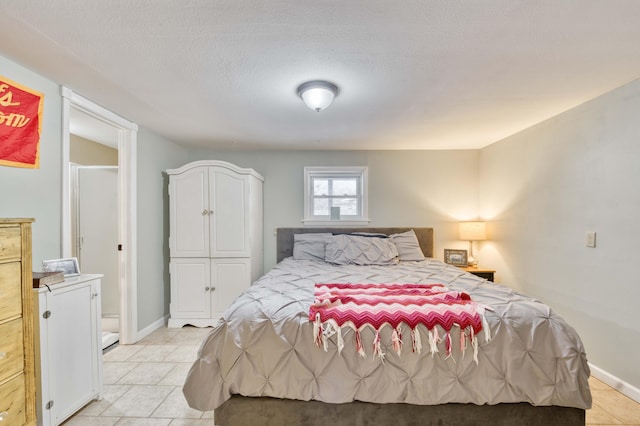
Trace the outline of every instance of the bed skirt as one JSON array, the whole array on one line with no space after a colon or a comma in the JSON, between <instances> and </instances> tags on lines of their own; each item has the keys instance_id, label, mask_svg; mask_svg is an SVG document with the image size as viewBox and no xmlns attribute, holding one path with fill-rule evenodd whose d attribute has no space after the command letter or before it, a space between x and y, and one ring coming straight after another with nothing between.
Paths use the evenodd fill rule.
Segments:
<instances>
[{"instance_id":1,"label":"bed skirt","mask_svg":"<svg viewBox=\"0 0 640 426\"><path fill-rule=\"evenodd\" d=\"M324 426L387 426L391 425L450 426L480 426L484 425L499 426L572 426L585 425L585 410L576 408L552 406L533 406L527 403L503 404L494 405L452 404L426 406L403 404L376 404L355 401L347 404L330 404L317 401L300 401L261 397L257 398L234 395L214 411L215 426L283 426L287 425Z\"/></svg>"}]
</instances>

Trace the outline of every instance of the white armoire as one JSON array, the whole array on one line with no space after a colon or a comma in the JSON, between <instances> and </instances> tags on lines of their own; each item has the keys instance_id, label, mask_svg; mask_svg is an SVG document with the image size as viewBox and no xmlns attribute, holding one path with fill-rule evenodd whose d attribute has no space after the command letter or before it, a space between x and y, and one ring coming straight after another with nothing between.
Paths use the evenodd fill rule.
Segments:
<instances>
[{"instance_id":1,"label":"white armoire","mask_svg":"<svg viewBox=\"0 0 640 426\"><path fill-rule=\"evenodd\" d=\"M169 187L170 233L169 237L171 294L169 327L181 327L187 324L202 327L215 325L229 305L263 273L263 177L252 169L241 168L223 161L208 160L192 162L177 169L168 169Z\"/></svg>"}]
</instances>

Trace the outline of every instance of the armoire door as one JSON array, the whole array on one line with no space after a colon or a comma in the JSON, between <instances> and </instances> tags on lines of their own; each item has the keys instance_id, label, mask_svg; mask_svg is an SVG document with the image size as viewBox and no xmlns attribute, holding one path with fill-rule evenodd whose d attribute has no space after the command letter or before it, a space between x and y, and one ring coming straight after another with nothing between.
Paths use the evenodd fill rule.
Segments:
<instances>
[{"instance_id":1,"label":"armoire door","mask_svg":"<svg viewBox=\"0 0 640 426\"><path fill-rule=\"evenodd\" d=\"M209 257L209 246L210 242L209 233L209 220L210 216L209 201L209 190L208 167L203 167L190 170L184 173L171 176L169 190L171 199L170 208L170 257Z\"/></svg>"},{"instance_id":2,"label":"armoire door","mask_svg":"<svg viewBox=\"0 0 640 426\"><path fill-rule=\"evenodd\" d=\"M172 258L170 265L171 293L170 311L172 318L177 318L184 319L188 318L205 319L211 318L211 288L210 259L206 258Z\"/></svg>"},{"instance_id":3,"label":"armoire door","mask_svg":"<svg viewBox=\"0 0 640 426\"><path fill-rule=\"evenodd\" d=\"M241 175L227 169L212 167L209 173L209 186L210 206L212 213L210 217L211 235L211 257L247 257L251 256L249 241L249 216L248 179L246 175Z\"/></svg>"},{"instance_id":4,"label":"armoire door","mask_svg":"<svg viewBox=\"0 0 640 426\"><path fill-rule=\"evenodd\" d=\"M250 259L246 258L217 258L211 260L211 266L212 302L212 316L216 318L221 317L224 312L241 293L249 287L250 281Z\"/></svg>"}]
</instances>

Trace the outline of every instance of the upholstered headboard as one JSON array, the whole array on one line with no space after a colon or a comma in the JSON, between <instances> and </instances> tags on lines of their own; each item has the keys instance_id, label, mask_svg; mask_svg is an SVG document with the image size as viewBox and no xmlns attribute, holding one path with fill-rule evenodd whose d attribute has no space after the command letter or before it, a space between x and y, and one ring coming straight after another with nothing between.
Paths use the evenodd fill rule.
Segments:
<instances>
[{"instance_id":1,"label":"upholstered headboard","mask_svg":"<svg viewBox=\"0 0 640 426\"><path fill-rule=\"evenodd\" d=\"M381 233L386 235L405 232L413 229L416 234L419 243L423 253L427 257L433 257L433 228L403 227L377 228L367 228L360 227L356 228L277 228L277 263L285 258L293 255L294 234L309 233L321 233L346 234L356 232L364 232Z\"/></svg>"}]
</instances>

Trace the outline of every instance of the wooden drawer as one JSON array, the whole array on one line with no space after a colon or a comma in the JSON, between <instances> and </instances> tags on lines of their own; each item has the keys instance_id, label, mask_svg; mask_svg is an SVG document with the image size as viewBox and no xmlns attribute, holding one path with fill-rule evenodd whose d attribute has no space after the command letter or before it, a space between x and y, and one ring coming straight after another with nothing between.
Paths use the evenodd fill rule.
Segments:
<instances>
[{"instance_id":1,"label":"wooden drawer","mask_svg":"<svg viewBox=\"0 0 640 426\"><path fill-rule=\"evenodd\" d=\"M0 425L14 426L19 425L24 425L26 421L25 416L25 391L24 376L21 374L5 382L0 384Z\"/></svg>"},{"instance_id":2,"label":"wooden drawer","mask_svg":"<svg viewBox=\"0 0 640 426\"><path fill-rule=\"evenodd\" d=\"M0 336L3 336L0 340L0 382L22 371L24 368L23 329L23 324L22 317L8 322L0 324Z\"/></svg>"},{"instance_id":3,"label":"wooden drawer","mask_svg":"<svg viewBox=\"0 0 640 426\"><path fill-rule=\"evenodd\" d=\"M12 262L10 263L0 263L0 321L21 315L22 311L22 302L21 287L22 283L21 272L21 266L20 262Z\"/></svg>"},{"instance_id":4,"label":"wooden drawer","mask_svg":"<svg viewBox=\"0 0 640 426\"><path fill-rule=\"evenodd\" d=\"M0 227L0 260L6 259L17 258L21 258L21 228L16 226L12 227Z\"/></svg>"}]
</instances>

